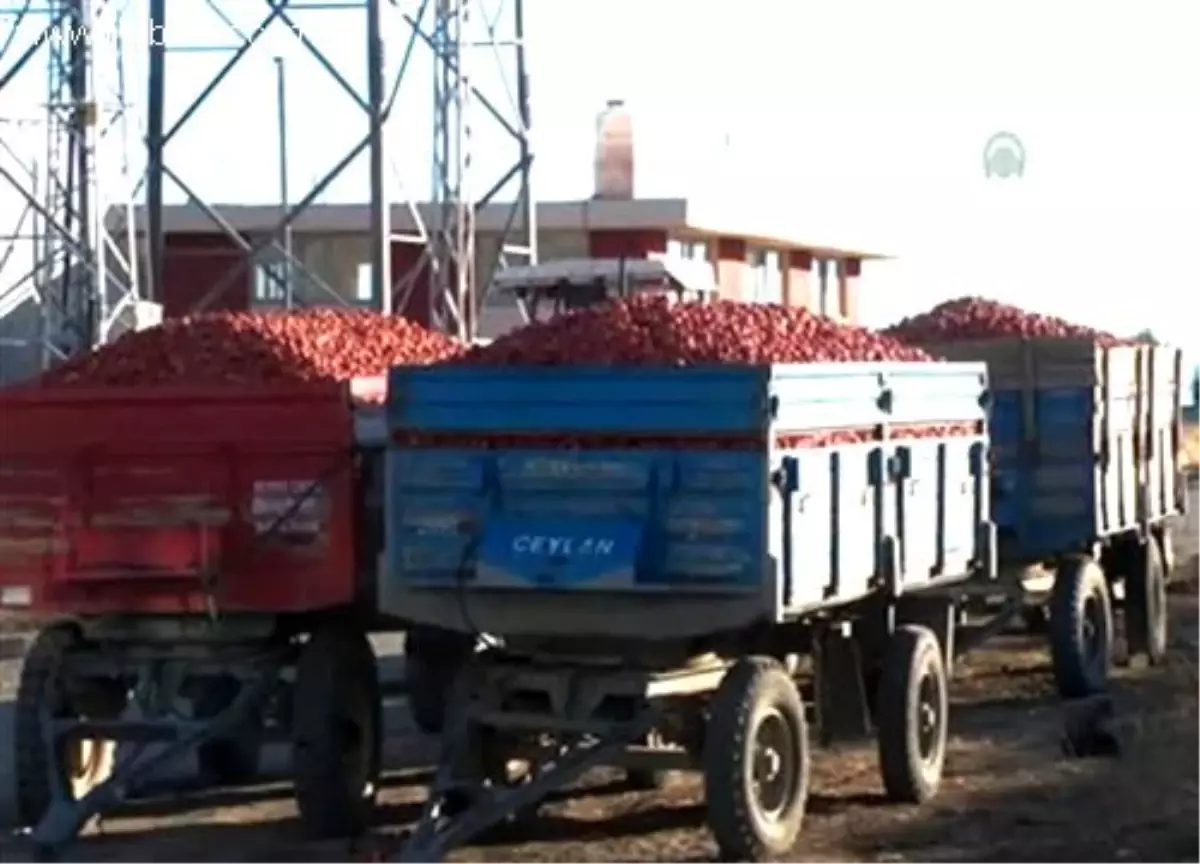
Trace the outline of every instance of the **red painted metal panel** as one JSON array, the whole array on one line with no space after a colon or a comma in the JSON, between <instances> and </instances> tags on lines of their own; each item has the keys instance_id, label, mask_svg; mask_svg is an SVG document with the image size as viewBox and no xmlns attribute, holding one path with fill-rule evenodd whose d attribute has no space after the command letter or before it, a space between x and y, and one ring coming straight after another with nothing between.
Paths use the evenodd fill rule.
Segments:
<instances>
[{"instance_id":1,"label":"red painted metal panel","mask_svg":"<svg viewBox=\"0 0 1200 864\"><path fill-rule=\"evenodd\" d=\"M0 451L5 455L0 480L0 585L25 587L33 593L33 612L52 614L152 613L204 612L211 600L221 610L278 613L324 609L351 603L357 594L356 517L358 509L353 478L353 410L344 386L323 388L109 388L91 391L26 390L0 394Z\"/></svg>"},{"instance_id":2,"label":"red painted metal panel","mask_svg":"<svg viewBox=\"0 0 1200 864\"><path fill-rule=\"evenodd\" d=\"M253 290L254 271L247 263L245 253L232 239L222 234L168 234L164 253L163 296L164 314L171 318L193 313L206 296L212 294L205 307L207 311L228 310L243 310L249 308Z\"/></svg>"}]
</instances>

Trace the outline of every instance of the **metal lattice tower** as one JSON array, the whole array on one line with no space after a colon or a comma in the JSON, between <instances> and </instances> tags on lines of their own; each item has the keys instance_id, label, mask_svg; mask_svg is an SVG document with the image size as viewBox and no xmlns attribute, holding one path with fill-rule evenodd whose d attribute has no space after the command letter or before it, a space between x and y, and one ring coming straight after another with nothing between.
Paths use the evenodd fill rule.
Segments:
<instances>
[{"instance_id":1,"label":"metal lattice tower","mask_svg":"<svg viewBox=\"0 0 1200 864\"><path fill-rule=\"evenodd\" d=\"M136 255L130 255L132 235L106 230L106 225L132 225L129 144L130 122L123 70L124 30L130 4L124 0L56 0L40 6L28 1L0 9L0 198L10 201L12 222L0 226L0 319L34 307L37 313L25 322L21 339L38 354L37 366L44 367L58 358L109 340L131 325L139 294Z\"/></svg>"},{"instance_id":2,"label":"metal lattice tower","mask_svg":"<svg viewBox=\"0 0 1200 864\"><path fill-rule=\"evenodd\" d=\"M170 193L180 193L245 255L240 267L229 270L194 306L200 311L251 269L277 285L286 303L347 301L292 251L295 222L353 165L367 164L363 195L370 202L371 305L383 311L405 310L419 281L429 280L429 321L463 340L474 337L482 294L493 270L514 258L536 261L535 217L529 178L532 159L522 0L70 0L54 0L53 5L23 5L1 11L9 24L0 34L0 91L21 75L30 78L37 53L49 55L49 74L41 82L41 119L48 146L38 158L0 162L0 183L15 186L37 219L33 229L15 232L9 244L31 250L26 283L33 283L45 314L42 339L60 353L108 340L121 331L122 314L142 298L162 302L167 255L165 209ZM248 237L239 232L190 165L175 164L169 148L185 127L200 126L204 135L223 136L235 131L195 114L271 28L285 32L361 108L355 143L296 200L290 200L285 151L279 154L279 169L281 202L275 224ZM362 39L363 51L353 53L354 69L344 69L308 38L296 16L307 10L338 12L344 40ZM171 111L172 55L205 51L222 62L183 110ZM387 142L396 134L426 136L433 164L428 206L415 201L414 165L397 165ZM404 79L432 71L435 115L425 132L410 111L391 126ZM476 215L480 207L503 198L511 200L497 260L477 261ZM186 7L201 7L224 23L222 44L187 44L174 37ZM495 177L483 176L472 160L472 143L478 140L492 152L511 143L511 167ZM391 273L391 242L424 245L419 266ZM404 201L416 232L393 233L393 204ZM280 74L280 128L304 114L296 103L286 112ZM0 98L0 121L28 124L39 118L11 117L13 100ZM0 290L13 280L11 258L0 251ZM146 88L127 100L126 79L148 81ZM137 33L161 36L127 44L131 18Z\"/></svg>"},{"instance_id":3,"label":"metal lattice tower","mask_svg":"<svg viewBox=\"0 0 1200 864\"><path fill-rule=\"evenodd\" d=\"M531 119L523 0L433 0L432 24L426 29L420 17L405 16L415 31L434 52L433 108L432 207L427 237L430 319L442 330L466 341L477 335L482 296L496 269L514 261L537 263L536 206L530 180L533 154L530 138ZM480 262L476 218L479 210L515 185L515 195L509 204L496 260ZM512 146L512 159L497 176L483 176L472 160L476 137L490 129ZM493 76L499 79L494 92L480 81ZM493 140L483 146L496 146Z\"/></svg>"},{"instance_id":4,"label":"metal lattice tower","mask_svg":"<svg viewBox=\"0 0 1200 864\"><path fill-rule=\"evenodd\" d=\"M379 0L343 0L339 2L302 2L298 0L230 0L147 0L149 20L163 33L173 36L149 42L147 62L145 212L143 231L147 268L145 283L147 296L158 301L164 297L167 229L163 215L169 188L176 189L244 254L241 265L226 272L194 304L195 311L204 311L236 280L246 278L251 270L273 284L282 303L346 303L348 299L293 253L292 234L296 221L364 155L367 163L366 196L370 202L371 307L391 310L389 237L390 233L390 203L386 189L384 128L395 100L385 87L383 3ZM352 142L329 169L315 179L298 201L290 201L286 154L280 153L279 211L272 225L248 238L222 212L220 203L192 173L169 157L169 147L182 131L198 126L197 113L237 68L242 67L257 43L268 33L292 35L299 54L311 59L359 109ZM359 39L367 62L366 75L346 68L310 39L296 16L309 10L335 14L324 26L341 29L350 40ZM182 110L168 116L168 96L172 92L170 55L201 52L215 55L222 62ZM223 44L195 44L175 39L171 21L180 19L184 7L204 7L223 24ZM220 123L199 124L204 133L219 137L235 131ZM288 123L280 73L278 107L281 127Z\"/></svg>"}]
</instances>

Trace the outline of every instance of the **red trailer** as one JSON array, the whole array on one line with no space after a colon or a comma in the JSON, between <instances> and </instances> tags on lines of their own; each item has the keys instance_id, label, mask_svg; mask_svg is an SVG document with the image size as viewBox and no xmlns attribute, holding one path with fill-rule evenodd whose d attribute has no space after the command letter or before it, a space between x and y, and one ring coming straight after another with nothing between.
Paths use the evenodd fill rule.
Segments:
<instances>
[{"instance_id":1,"label":"red trailer","mask_svg":"<svg viewBox=\"0 0 1200 864\"><path fill-rule=\"evenodd\" d=\"M368 631L397 624L374 617L375 574L381 543L382 379L304 388L107 388L94 390L30 388L0 394L0 605L57 621L41 630L27 656L19 686L15 740L21 814L42 847L58 847L156 765L196 747L203 772L226 783L254 773L262 740L273 732L292 739L296 798L304 823L320 835L345 835L362 826L373 803L380 753L379 684ZM113 765L117 741L130 755ZM145 749L150 741L166 742L166 748Z\"/></svg>"}]
</instances>

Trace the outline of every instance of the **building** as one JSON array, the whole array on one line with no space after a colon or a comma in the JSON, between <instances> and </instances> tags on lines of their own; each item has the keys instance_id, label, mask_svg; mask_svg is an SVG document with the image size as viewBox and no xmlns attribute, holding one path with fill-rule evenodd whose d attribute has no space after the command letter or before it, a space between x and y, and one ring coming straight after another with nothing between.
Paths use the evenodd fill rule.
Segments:
<instances>
[{"instance_id":1,"label":"building","mask_svg":"<svg viewBox=\"0 0 1200 864\"><path fill-rule=\"evenodd\" d=\"M722 297L747 302L780 302L803 307L850 322L858 322L862 262L885 257L862 249L820 245L727 207L716 210L686 199L626 199L539 203L537 213L540 260L585 257L645 257L656 252L710 262ZM199 306L209 309L238 309L277 305L284 301L282 287L265 270L281 264L265 254L256 267L246 267L244 251L198 208L180 204L165 209L166 256L164 263L165 296L161 298L168 316L183 315ZM293 289L299 302L308 305L334 302L365 303L370 299L369 210L365 205L314 205L299 216L293 226L293 249L300 266L294 274ZM392 245L393 282L413 285L399 311L421 321L427 308L428 279L419 271L422 247L395 240ZM230 227L252 244L264 240L280 221L277 206L222 205L216 208ZM498 204L482 208L477 218L479 275L491 273L510 206ZM516 311L489 297L481 316L481 336L493 338L521 321ZM395 205L391 216L396 235L415 234L416 226L408 206Z\"/></svg>"}]
</instances>

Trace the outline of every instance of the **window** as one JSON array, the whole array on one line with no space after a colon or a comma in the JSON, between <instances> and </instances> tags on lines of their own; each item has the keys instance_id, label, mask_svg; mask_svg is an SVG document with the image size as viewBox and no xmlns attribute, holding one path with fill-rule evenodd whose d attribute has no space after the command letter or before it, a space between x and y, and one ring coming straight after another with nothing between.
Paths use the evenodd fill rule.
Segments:
<instances>
[{"instance_id":1,"label":"window","mask_svg":"<svg viewBox=\"0 0 1200 864\"><path fill-rule=\"evenodd\" d=\"M373 299L373 295L372 274L373 270L372 265L368 262L362 262L357 267L354 300L359 303L370 304Z\"/></svg>"},{"instance_id":2,"label":"window","mask_svg":"<svg viewBox=\"0 0 1200 864\"><path fill-rule=\"evenodd\" d=\"M744 300L751 302L761 302L761 298L764 292L763 278L763 255L762 251L753 247L747 247L745 261L746 266L742 296Z\"/></svg>"},{"instance_id":3,"label":"window","mask_svg":"<svg viewBox=\"0 0 1200 864\"><path fill-rule=\"evenodd\" d=\"M840 282L840 266L838 260L830 260L822 259L815 262L819 281L820 314L836 319L844 318L844 311L841 307Z\"/></svg>"},{"instance_id":4,"label":"window","mask_svg":"<svg viewBox=\"0 0 1200 864\"><path fill-rule=\"evenodd\" d=\"M838 320L845 320L846 311L842 305L842 285L843 263L838 260L830 260L829 265L828 296L828 307L830 311L826 313Z\"/></svg>"},{"instance_id":5,"label":"window","mask_svg":"<svg viewBox=\"0 0 1200 864\"><path fill-rule=\"evenodd\" d=\"M783 274L781 256L777 251L767 251L763 259L763 295L760 302L783 304Z\"/></svg>"},{"instance_id":6,"label":"window","mask_svg":"<svg viewBox=\"0 0 1200 864\"><path fill-rule=\"evenodd\" d=\"M710 256L707 242L700 240L683 240L673 239L668 242L667 254L672 257L690 260L708 261Z\"/></svg>"},{"instance_id":7,"label":"window","mask_svg":"<svg viewBox=\"0 0 1200 864\"><path fill-rule=\"evenodd\" d=\"M781 258L778 252L757 248L750 248L747 252L746 260L749 283L749 287L745 294L752 302L767 303L783 303L783 281L781 263Z\"/></svg>"},{"instance_id":8,"label":"window","mask_svg":"<svg viewBox=\"0 0 1200 864\"><path fill-rule=\"evenodd\" d=\"M816 287L817 295L817 306L818 310L821 315L826 315L828 307L827 299L828 279L828 262L823 259L816 259L813 263L813 268L817 283Z\"/></svg>"},{"instance_id":9,"label":"window","mask_svg":"<svg viewBox=\"0 0 1200 864\"><path fill-rule=\"evenodd\" d=\"M274 260L276 261L259 262L255 269L254 302L268 304L285 302L286 297L284 281L287 273L286 261Z\"/></svg>"}]
</instances>

